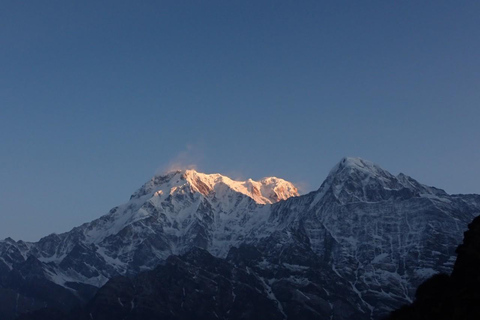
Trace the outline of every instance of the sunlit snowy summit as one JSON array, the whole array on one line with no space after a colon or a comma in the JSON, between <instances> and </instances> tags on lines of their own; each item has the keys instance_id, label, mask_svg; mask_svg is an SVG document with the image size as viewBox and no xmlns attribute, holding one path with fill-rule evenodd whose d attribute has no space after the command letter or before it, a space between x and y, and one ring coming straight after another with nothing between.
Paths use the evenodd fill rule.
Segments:
<instances>
[{"instance_id":1,"label":"sunlit snowy summit","mask_svg":"<svg viewBox=\"0 0 480 320\"><path fill-rule=\"evenodd\" d=\"M6 239L0 242L0 291L17 303L16 309L0 303L0 314L6 314L6 320L14 319L17 310L35 310L47 306L68 309L90 300L100 287L116 276L132 277L160 265L173 270L191 281L200 281L198 277L188 278L206 270L222 269L234 285L226 286L229 306L247 312L244 305L255 305L249 298L255 292L266 299L261 306L270 309L273 319L379 319L393 309L413 299L417 285L436 272L450 272L455 260L455 251L469 222L480 213L480 195L450 195L440 189L424 185L404 174L394 175L374 163L358 158L344 158L334 166L318 190L300 196L293 183L274 177L258 180L237 181L219 174L206 174L191 170L173 171L155 176L135 192L126 203L113 208L106 215L61 234L51 234L34 243ZM101 301L114 301L104 311L134 304L137 297L127 303L112 296ZM240 287L254 289L242 300L236 298ZM168 309L184 313L183 304L171 304ZM231 309L215 309L215 314L227 317ZM202 290L203 282L195 285L191 290ZM188 288L177 288L183 296Z\"/></svg>"},{"instance_id":2,"label":"sunlit snowy summit","mask_svg":"<svg viewBox=\"0 0 480 320\"><path fill-rule=\"evenodd\" d=\"M196 192L200 193L204 196L214 196L221 198L232 193L240 193L252 199L259 204L269 204L284 200L294 196L298 196L298 190L292 183L275 177L269 177L256 181L249 179L246 181L236 181L220 174L208 174L200 173L194 170L171 171L163 175L155 176L134 194L131 198L137 198L144 195L160 192L163 194L167 192L170 194L174 192L179 188L187 188L192 192Z\"/></svg>"}]
</instances>

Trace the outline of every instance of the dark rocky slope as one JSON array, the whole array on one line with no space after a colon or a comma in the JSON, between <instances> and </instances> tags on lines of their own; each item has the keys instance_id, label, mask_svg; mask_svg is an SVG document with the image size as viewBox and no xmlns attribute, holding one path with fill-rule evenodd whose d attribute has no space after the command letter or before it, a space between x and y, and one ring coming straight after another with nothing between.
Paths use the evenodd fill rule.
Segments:
<instances>
[{"instance_id":1,"label":"dark rocky slope","mask_svg":"<svg viewBox=\"0 0 480 320\"><path fill-rule=\"evenodd\" d=\"M357 306L361 301L356 295L351 295L345 282L334 273L326 274L315 272L322 262L307 252L298 251L301 260L290 254L291 263L297 263L293 269L286 259L274 259L254 247L246 245L232 249L226 259L216 258L203 249L195 248L183 256L170 256L165 264L132 278L120 276L109 281L84 308L78 308L70 313L63 313L58 310L46 309L21 316L18 320L107 320L114 319L137 320L163 319L167 320L190 319L291 319L336 319L340 320L357 319L369 319L368 315L358 313ZM289 281L273 282L275 278L285 279L294 278L298 281L294 287Z\"/></svg>"}]
</instances>

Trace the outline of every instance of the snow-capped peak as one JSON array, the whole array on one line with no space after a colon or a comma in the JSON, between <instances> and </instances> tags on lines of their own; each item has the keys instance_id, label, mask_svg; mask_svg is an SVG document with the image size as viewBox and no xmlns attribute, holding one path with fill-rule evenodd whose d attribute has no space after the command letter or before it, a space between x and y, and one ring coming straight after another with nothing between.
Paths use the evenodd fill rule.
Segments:
<instances>
[{"instance_id":1,"label":"snow-capped peak","mask_svg":"<svg viewBox=\"0 0 480 320\"><path fill-rule=\"evenodd\" d=\"M339 201L343 203L356 201L363 202L373 202L382 201L390 199L401 199L413 197L426 197L431 198L439 196L444 196L447 194L442 190L426 186L403 174L395 176L372 162L359 158L349 157L345 157L331 170L327 178L320 188L316 196L315 205L324 196L329 192Z\"/></svg>"},{"instance_id":2,"label":"snow-capped peak","mask_svg":"<svg viewBox=\"0 0 480 320\"><path fill-rule=\"evenodd\" d=\"M259 181L250 180L244 181L236 181L220 174L208 174L200 173L194 170L170 171L161 175L156 175L135 192L127 203L114 208L106 215L86 225L83 234L88 243L99 243L111 235L117 234L128 226L132 226L141 221L149 218L164 222L163 233L178 236L183 232L189 232L188 225L196 221L201 216L200 220L213 218L213 211L228 215L234 212L242 217L254 207L270 204L298 195L296 187L290 182L274 177L265 178ZM216 223L220 223L220 218L216 217Z\"/></svg>"},{"instance_id":3,"label":"snow-capped peak","mask_svg":"<svg viewBox=\"0 0 480 320\"><path fill-rule=\"evenodd\" d=\"M201 193L206 196L210 194L220 192L226 187L235 191L243 194L251 198L260 204L269 204L290 198L290 197L299 195L296 187L291 183L282 179L274 177L270 177L264 178L259 181L255 181L251 179L244 181L238 181L217 173L215 174L208 174L200 173L194 170L186 170L183 175L185 179L192 187L195 191Z\"/></svg>"},{"instance_id":4,"label":"snow-capped peak","mask_svg":"<svg viewBox=\"0 0 480 320\"><path fill-rule=\"evenodd\" d=\"M282 179L274 177L267 177L257 181L250 179L243 181L238 181L217 173L213 174L207 174L190 169L179 171L172 171L162 175L155 176L132 195L131 198L139 198L145 195L176 188L187 184L191 189L191 191L200 193L205 196L224 193L228 189L243 194L251 198L259 204L270 204L299 195L297 189L292 183Z\"/></svg>"},{"instance_id":5,"label":"snow-capped peak","mask_svg":"<svg viewBox=\"0 0 480 320\"><path fill-rule=\"evenodd\" d=\"M354 184L362 187L373 182L383 187L392 189L395 188L400 187L400 184L394 175L383 169L379 166L369 161L359 158L345 157L336 165L333 168L330 172L325 182L327 183L334 184L339 190L346 186L350 186Z\"/></svg>"},{"instance_id":6,"label":"snow-capped peak","mask_svg":"<svg viewBox=\"0 0 480 320\"><path fill-rule=\"evenodd\" d=\"M379 166L370 161L359 158L353 157L344 157L331 171L329 175L334 175L338 176L340 174L346 176L350 174L355 171L367 176L371 176L382 177L389 179L396 178L387 171L383 169Z\"/></svg>"}]
</instances>

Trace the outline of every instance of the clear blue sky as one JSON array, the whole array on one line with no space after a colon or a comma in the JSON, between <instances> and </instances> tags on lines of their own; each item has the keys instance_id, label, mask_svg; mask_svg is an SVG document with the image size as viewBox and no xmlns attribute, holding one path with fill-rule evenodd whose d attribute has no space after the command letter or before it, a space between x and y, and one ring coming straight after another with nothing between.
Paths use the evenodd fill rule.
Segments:
<instances>
[{"instance_id":1,"label":"clear blue sky","mask_svg":"<svg viewBox=\"0 0 480 320\"><path fill-rule=\"evenodd\" d=\"M127 201L130 195L154 174L175 163L194 164L205 173L219 172L235 178L257 178L273 175L299 183L304 192L318 188L332 166L344 156L358 156L379 164L394 174L403 172L426 184L437 186L451 193L480 193L480 1L82 1L63 1L1 1L0 11L0 238L34 240L53 232L63 232L106 213L111 207Z\"/></svg>"}]
</instances>

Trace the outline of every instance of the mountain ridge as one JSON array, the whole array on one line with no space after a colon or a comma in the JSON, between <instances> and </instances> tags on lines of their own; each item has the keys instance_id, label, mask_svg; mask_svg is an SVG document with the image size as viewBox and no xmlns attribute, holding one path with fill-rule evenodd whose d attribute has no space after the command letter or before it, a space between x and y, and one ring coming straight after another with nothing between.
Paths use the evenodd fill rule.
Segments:
<instances>
[{"instance_id":1,"label":"mountain ridge","mask_svg":"<svg viewBox=\"0 0 480 320\"><path fill-rule=\"evenodd\" d=\"M150 193L157 187L172 180L183 181L187 182L196 191L201 193L207 197L209 193L218 191L223 185L235 191L248 196L260 204L270 204L294 196L298 196L298 190L292 183L280 178L274 177L266 177L257 181L250 179L243 181L235 180L218 173L208 174L198 172L192 169L176 170L155 176L132 195L131 199Z\"/></svg>"},{"instance_id":2,"label":"mountain ridge","mask_svg":"<svg viewBox=\"0 0 480 320\"><path fill-rule=\"evenodd\" d=\"M480 195L449 195L442 190L426 186L405 175L393 175L371 162L357 158L343 158L331 171L318 190L299 196L293 184L278 178L238 181L216 174L209 175L190 171L174 171L161 176L156 175L135 192L127 203L113 208L108 214L61 234L52 234L35 243L9 240L0 241L0 278L6 278L0 286L17 293L23 298L41 302L46 299L13 275L19 270L32 270L32 277L58 289L72 292L79 297L79 304L89 300L97 289L116 276L133 276L143 271L151 270L172 255L182 255L197 247L207 251L217 258L226 259L231 250L246 245L260 250L266 259L257 261L251 266L269 284L271 297L285 290L306 290L297 283L311 283L322 286L314 272L322 272L329 275L331 281L339 284L337 290L347 297L352 311L359 319L365 317L375 319L404 303L412 300L417 285L434 273L449 271L453 265L455 248L467 223L480 213ZM328 308L321 312L335 313L335 297L321 296ZM286 276L279 277L268 269L277 270ZM302 260L302 268L294 267ZM284 301L280 303L279 308L288 304ZM8 309L12 319L15 312ZM18 291L23 286L30 289ZM13 286L11 278L18 282Z\"/></svg>"}]
</instances>

